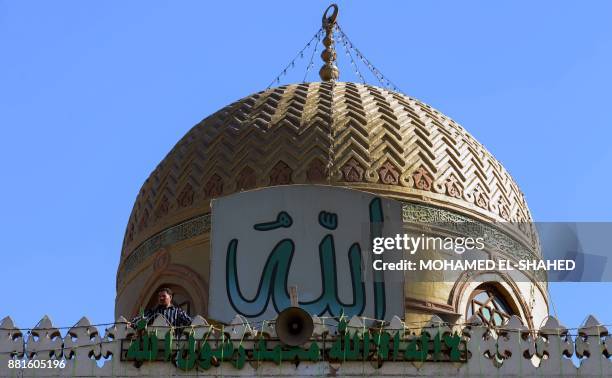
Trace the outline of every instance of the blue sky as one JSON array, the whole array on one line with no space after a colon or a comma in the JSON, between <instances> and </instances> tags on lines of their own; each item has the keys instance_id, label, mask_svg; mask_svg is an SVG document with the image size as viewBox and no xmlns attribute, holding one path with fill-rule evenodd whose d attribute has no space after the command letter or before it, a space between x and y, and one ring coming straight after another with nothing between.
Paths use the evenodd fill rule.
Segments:
<instances>
[{"instance_id":1,"label":"blue sky","mask_svg":"<svg viewBox=\"0 0 612 378\"><path fill-rule=\"evenodd\" d=\"M0 1L0 150L2 215L0 219L1 283L7 294L0 316L11 315L19 327L33 327L45 313L58 325L73 325L85 314L94 324L113 321L116 270L125 227L135 196L147 176L184 133L204 117L232 101L265 88L318 29L326 1L225 2L180 1L86 1ZM404 92L431 105L462 124L504 164L524 191L536 221L611 221L612 114L610 107L612 44L612 3L604 1L574 2L492 2L488 1L352 2L340 2L340 25L359 49ZM551 284L551 300L564 325L577 327L590 312L603 322L612 324L609 296L612 284ZM281 83L301 81L310 55L298 61ZM340 49L341 81L357 81ZM308 81L317 81L318 52Z\"/></svg>"}]
</instances>

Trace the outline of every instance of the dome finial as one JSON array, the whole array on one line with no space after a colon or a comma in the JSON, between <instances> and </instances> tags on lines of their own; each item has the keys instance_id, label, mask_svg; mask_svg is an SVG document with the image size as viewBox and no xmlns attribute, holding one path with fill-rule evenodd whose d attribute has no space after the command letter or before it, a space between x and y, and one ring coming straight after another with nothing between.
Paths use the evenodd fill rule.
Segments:
<instances>
[{"instance_id":1,"label":"dome finial","mask_svg":"<svg viewBox=\"0 0 612 378\"><path fill-rule=\"evenodd\" d=\"M322 81L336 81L339 77L339 70L335 64L336 58L336 54L334 47L333 31L335 27L338 13L338 6L335 4L331 4L325 11L322 20L322 26L326 33L326 35L323 41L325 48L321 54L321 57L324 63L319 72L320 77ZM332 9L332 14L328 16L328 15Z\"/></svg>"}]
</instances>

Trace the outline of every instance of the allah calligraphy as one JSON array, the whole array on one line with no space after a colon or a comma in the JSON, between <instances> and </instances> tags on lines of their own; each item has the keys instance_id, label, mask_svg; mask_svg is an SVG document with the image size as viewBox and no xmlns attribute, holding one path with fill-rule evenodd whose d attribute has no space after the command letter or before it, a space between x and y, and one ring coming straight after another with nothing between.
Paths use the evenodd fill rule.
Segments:
<instances>
[{"instance_id":1,"label":"allah calligraphy","mask_svg":"<svg viewBox=\"0 0 612 378\"><path fill-rule=\"evenodd\" d=\"M256 293L252 298L246 298L240 287L237 267L239 240L234 238L228 244L226 258L226 284L227 296L234 310L239 314L249 318L257 317L264 313L271 301L277 313L292 305L288 289L288 282L291 265L296 249L295 242L288 238L279 240L268 256L260 277ZM314 315L349 316L362 315L366 306L366 290L363 278L362 250L359 243L353 243L348 250L348 254L352 291L352 301L344 303L338 296L338 277L336 261L336 250L333 232L338 226L338 214L321 210L318 217L318 224L329 232L321 240L318 248L322 287L322 292L315 300L300 301L299 306L307 312ZM382 320L385 316L385 293L384 280L376 270L373 282L375 318ZM368 206L373 237L381 236L383 212L380 198L373 198ZM255 224L253 228L257 231L264 232L293 226L291 215L282 210L273 221Z\"/></svg>"}]
</instances>

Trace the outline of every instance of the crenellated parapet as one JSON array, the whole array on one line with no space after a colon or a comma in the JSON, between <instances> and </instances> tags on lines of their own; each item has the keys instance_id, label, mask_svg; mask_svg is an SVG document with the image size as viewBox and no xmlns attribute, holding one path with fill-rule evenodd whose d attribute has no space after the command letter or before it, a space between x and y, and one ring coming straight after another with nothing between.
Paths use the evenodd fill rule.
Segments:
<instances>
[{"instance_id":1,"label":"crenellated parapet","mask_svg":"<svg viewBox=\"0 0 612 378\"><path fill-rule=\"evenodd\" d=\"M196 316L190 328L174 329L160 316L145 329L132 329L123 316L106 328L103 337L85 316L75 325L65 330L55 326L46 315L34 329L20 330L8 316L0 323L0 376L42 377L47 376L105 377L190 375L195 376L223 375L238 376L311 376L332 375L353 376L374 375L407 376L504 376L529 377L572 376L612 376L612 339L607 328L591 315L579 329L569 330L551 316L540 330L531 330L524 326L518 317L513 317L501 328L488 328L476 317L461 325L446 324L435 315L424 325L405 324L398 316L390 322L383 323L360 317L337 320L313 316L314 331L310 340L300 347L291 347L281 344L275 332L274 321L251 324L238 314L230 324L210 324L204 317Z\"/></svg>"}]
</instances>

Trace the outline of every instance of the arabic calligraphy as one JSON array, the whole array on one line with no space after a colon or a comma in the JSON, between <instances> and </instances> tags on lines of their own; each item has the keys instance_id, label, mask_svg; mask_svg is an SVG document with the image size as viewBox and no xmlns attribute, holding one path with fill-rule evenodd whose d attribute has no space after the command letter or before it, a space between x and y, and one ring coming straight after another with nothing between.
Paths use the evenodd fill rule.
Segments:
<instances>
[{"instance_id":1,"label":"arabic calligraphy","mask_svg":"<svg viewBox=\"0 0 612 378\"><path fill-rule=\"evenodd\" d=\"M152 361L157 358L158 350L158 340L155 334L145 333L143 336L138 338L130 344L129 348L127 352L127 358L138 361Z\"/></svg>"},{"instance_id":2,"label":"arabic calligraphy","mask_svg":"<svg viewBox=\"0 0 612 378\"><path fill-rule=\"evenodd\" d=\"M271 300L275 311L280 312L291 305L288 287L289 272L295 251L295 243L289 238L280 240L270 252L264 266L255 295L250 299L245 297L240 287L237 266L239 240L234 238L228 244L226 256L226 286L227 296L231 305L236 312L248 318L259 316L265 312ZM319 261L321 273L322 292L316 299L308 301L300 301L299 306L309 313L321 316L326 313L334 316L347 315L345 316L362 315L366 307L366 289L362 277L362 251L359 243L353 243L347 252L349 264L352 289L352 300L345 303L339 297L335 242L333 234L327 233L319 244ZM385 315L385 289L383 272L374 271L374 316L379 319L383 319ZM369 213L372 236L377 237L382 234L383 212L380 198L374 198L369 205ZM267 231L292 227L293 221L288 212L280 211L274 221L255 224L254 229L258 231ZM327 230L334 231L338 225L338 215L327 211L320 211L318 218L319 225Z\"/></svg>"},{"instance_id":3,"label":"arabic calligraphy","mask_svg":"<svg viewBox=\"0 0 612 378\"><path fill-rule=\"evenodd\" d=\"M210 332L197 341L192 334L186 339L173 344L172 332L167 332L165 342L160 344L163 353L159 350L157 337L151 333L145 333L131 341L126 356L126 360L139 362L159 360L173 362L179 369L186 370L197 368L207 370L214 366L219 366L221 362L228 362L238 369L242 369L246 362L254 361L261 362L273 362L279 365L283 362L322 361L344 362L349 361L379 361L379 368L384 361L444 361L461 362L467 359L464 342L457 333L437 334L433 337L424 328L419 335L401 335L399 331L393 335L383 330L348 330L346 320L341 320L338 325L338 336L332 340L320 339L311 341L309 345L289 347L276 343L272 348L268 346L268 340L258 336L255 341L241 342L237 345L223 335L221 339L213 340L209 338Z\"/></svg>"},{"instance_id":4,"label":"arabic calligraphy","mask_svg":"<svg viewBox=\"0 0 612 378\"><path fill-rule=\"evenodd\" d=\"M267 222L261 223L254 225L254 229L258 231L267 231L276 229L281 228L287 228L292 225L293 221L289 214L285 211L281 211L278 215L276 220L271 222Z\"/></svg>"},{"instance_id":5,"label":"arabic calligraphy","mask_svg":"<svg viewBox=\"0 0 612 378\"><path fill-rule=\"evenodd\" d=\"M337 215L333 213L330 213L325 211L321 211L319 214L319 223L324 227L330 230L333 230L337 228Z\"/></svg>"}]
</instances>

